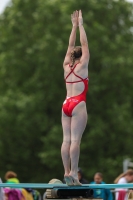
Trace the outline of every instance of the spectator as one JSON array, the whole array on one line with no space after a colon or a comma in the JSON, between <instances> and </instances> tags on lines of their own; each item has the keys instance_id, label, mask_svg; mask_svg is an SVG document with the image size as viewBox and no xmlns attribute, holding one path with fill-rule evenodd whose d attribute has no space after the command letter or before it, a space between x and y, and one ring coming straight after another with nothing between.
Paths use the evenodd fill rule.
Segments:
<instances>
[{"instance_id":1,"label":"spectator","mask_svg":"<svg viewBox=\"0 0 133 200\"><path fill-rule=\"evenodd\" d=\"M133 170L131 169L128 170L124 173L120 174L115 180L114 183L119 184L126 184L132 182L133 182ZM115 190L115 194L116 192L115 197L116 200L120 199L125 200L127 199L127 195L128 189L124 188L119 188Z\"/></svg>"},{"instance_id":2,"label":"spectator","mask_svg":"<svg viewBox=\"0 0 133 200\"><path fill-rule=\"evenodd\" d=\"M78 168L78 178L80 183L85 184L89 184L89 182L84 178L83 173L81 169L82 168Z\"/></svg>"},{"instance_id":3,"label":"spectator","mask_svg":"<svg viewBox=\"0 0 133 200\"><path fill-rule=\"evenodd\" d=\"M94 189L94 192L93 197L96 198L100 198L104 200L113 200L113 196L110 190L108 189ZM105 184L105 182L103 182L103 177L102 173L98 172L94 175L94 181L89 184Z\"/></svg>"},{"instance_id":4,"label":"spectator","mask_svg":"<svg viewBox=\"0 0 133 200\"><path fill-rule=\"evenodd\" d=\"M39 200L40 198L40 193L36 190L34 190L30 188L14 188L6 187L5 189L4 187L4 192L6 197L8 198L6 199L12 199L14 200L19 199L23 200L22 199L34 200L33 199ZM16 184L20 183L17 177L17 174L16 173L12 171L8 171L5 175L5 177L6 183L15 184Z\"/></svg>"},{"instance_id":5,"label":"spectator","mask_svg":"<svg viewBox=\"0 0 133 200\"><path fill-rule=\"evenodd\" d=\"M17 178L17 174L16 173L12 171L8 171L5 175L6 184L7 183L19 183L19 180Z\"/></svg>"}]
</instances>

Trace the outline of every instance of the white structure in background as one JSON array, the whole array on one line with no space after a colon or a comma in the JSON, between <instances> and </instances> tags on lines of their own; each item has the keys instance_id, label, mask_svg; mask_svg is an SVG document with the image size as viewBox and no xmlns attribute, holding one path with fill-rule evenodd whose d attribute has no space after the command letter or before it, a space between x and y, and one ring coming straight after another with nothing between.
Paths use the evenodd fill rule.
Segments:
<instances>
[{"instance_id":1,"label":"white structure in background","mask_svg":"<svg viewBox=\"0 0 133 200\"><path fill-rule=\"evenodd\" d=\"M0 14L3 12L6 7L11 1L12 0L0 0ZM126 0L129 2L133 3L133 0Z\"/></svg>"},{"instance_id":2,"label":"white structure in background","mask_svg":"<svg viewBox=\"0 0 133 200\"><path fill-rule=\"evenodd\" d=\"M0 187L0 200L4 200L4 197L3 188ZM0 179L0 183L2 183L1 177Z\"/></svg>"},{"instance_id":3,"label":"white structure in background","mask_svg":"<svg viewBox=\"0 0 133 200\"><path fill-rule=\"evenodd\" d=\"M124 160L123 163L123 172L127 171L128 169L129 168L133 168L133 161L132 163L130 158L128 158Z\"/></svg>"},{"instance_id":4,"label":"white structure in background","mask_svg":"<svg viewBox=\"0 0 133 200\"><path fill-rule=\"evenodd\" d=\"M12 1L10 0L0 0L0 14L2 14L2 11L3 13L6 7L7 5L8 7L8 4Z\"/></svg>"}]
</instances>

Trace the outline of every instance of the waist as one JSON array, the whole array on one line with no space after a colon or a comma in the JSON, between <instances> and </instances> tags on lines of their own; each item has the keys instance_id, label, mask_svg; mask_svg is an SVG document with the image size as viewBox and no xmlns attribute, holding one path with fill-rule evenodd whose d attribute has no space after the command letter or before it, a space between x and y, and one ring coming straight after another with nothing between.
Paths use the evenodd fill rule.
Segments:
<instances>
[{"instance_id":1,"label":"waist","mask_svg":"<svg viewBox=\"0 0 133 200\"><path fill-rule=\"evenodd\" d=\"M72 94L71 96L66 96L66 100L69 100L67 101L71 100L70 101L72 100L76 98L77 99L81 99L85 101L86 101L86 92L84 91L78 94L74 94L76 95Z\"/></svg>"},{"instance_id":2,"label":"waist","mask_svg":"<svg viewBox=\"0 0 133 200\"><path fill-rule=\"evenodd\" d=\"M70 97L74 96L83 95L83 96L86 95L86 94L88 90L88 83L86 84L84 83L81 87L80 83L79 85L72 85L74 86L69 85L71 86L67 85L66 88L67 92L67 96Z\"/></svg>"}]
</instances>

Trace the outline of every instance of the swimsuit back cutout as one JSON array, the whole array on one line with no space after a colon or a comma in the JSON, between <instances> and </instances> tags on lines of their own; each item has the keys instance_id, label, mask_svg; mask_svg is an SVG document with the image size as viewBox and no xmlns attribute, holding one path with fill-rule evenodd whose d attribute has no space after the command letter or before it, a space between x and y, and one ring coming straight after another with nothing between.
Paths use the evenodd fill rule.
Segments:
<instances>
[{"instance_id":1,"label":"swimsuit back cutout","mask_svg":"<svg viewBox=\"0 0 133 200\"><path fill-rule=\"evenodd\" d=\"M88 81L89 81L88 77L84 79L76 74L75 75L74 69L76 68L77 64L80 64L78 63L76 64L75 65L71 70L71 67L69 63L69 66L71 71L69 72L65 79L66 84L67 83L72 83L70 84L81 82L83 82L85 86L83 93L86 93L88 89ZM71 82L70 81L66 81L67 79L70 75L71 74L73 73L76 77L78 77L80 80L75 81Z\"/></svg>"}]
</instances>

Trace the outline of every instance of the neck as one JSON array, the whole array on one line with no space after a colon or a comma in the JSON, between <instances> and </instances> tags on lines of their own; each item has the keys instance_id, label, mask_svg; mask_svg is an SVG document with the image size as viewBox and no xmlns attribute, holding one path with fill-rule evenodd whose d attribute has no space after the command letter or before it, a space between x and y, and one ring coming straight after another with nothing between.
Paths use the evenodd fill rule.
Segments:
<instances>
[{"instance_id":1,"label":"neck","mask_svg":"<svg viewBox=\"0 0 133 200\"><path fill-rule=\"evenodd\" d=\"M80 58L78 59L76 59L73 65L73 66L80 62Z\"/></svg>"}]
</instances>

